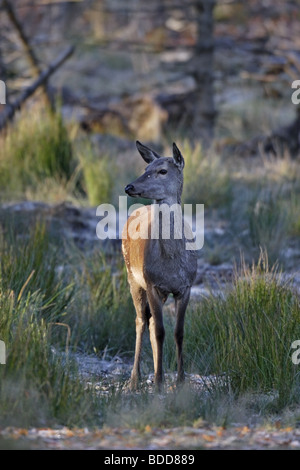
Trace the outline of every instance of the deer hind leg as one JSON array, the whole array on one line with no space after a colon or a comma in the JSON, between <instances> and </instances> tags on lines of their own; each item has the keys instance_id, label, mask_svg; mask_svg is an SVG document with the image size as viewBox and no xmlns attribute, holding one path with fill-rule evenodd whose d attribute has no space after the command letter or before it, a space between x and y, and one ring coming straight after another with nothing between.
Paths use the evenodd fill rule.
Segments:
<instances>
[{"instance_id":1,"label":"deer hind leg","mask_svg":"<svg viewBox=\"0 0 300 470\"><path fill-rule=\"evenodd\" d=\"M163 379L163 370L162 366L163 352L163 344L164 340L165 332L163 324L163 316L162 307L163 303L161 298L155 288L156 287L149 287L147 290L147 296L151 314L149 320L149 328L150 338L153 354L154 367L155 379L155 384L160 390Z\"/></svg>"},{"instance_id":2,"label":"deer hind leg","mask_svg":"<svg viewBox=\"0 0 300 470\"><path fill-rule=\"evenodd\" d=\"M184 332L184 326L185 314L187 306L189 301L190 293L190 288L187 288L183 295L184 296L176 297L175 295L175 309L176 315L175 338L177 353L177 369L178 367L177 383L181 383L184 382L185 378L183 362L183 351L182 351Z\"/></svg>"},{"instance_id":3,"label":"deer hind leg","mask_svg":"<svg viewBox=\"0 0 300 470\"><path fill-rule=\"evenodd\" d=\"M130 387L133 390L137 388L138 386L141 374L140 371L140 363L142 344L142 340L145 329L147 323L146 306L147 299L146 295L146 291L134 282L132 281L130 284L130 289L132 297L136 312L136 336L135 353L133 369L132 368Z\"/></svg>"}]
</instances>

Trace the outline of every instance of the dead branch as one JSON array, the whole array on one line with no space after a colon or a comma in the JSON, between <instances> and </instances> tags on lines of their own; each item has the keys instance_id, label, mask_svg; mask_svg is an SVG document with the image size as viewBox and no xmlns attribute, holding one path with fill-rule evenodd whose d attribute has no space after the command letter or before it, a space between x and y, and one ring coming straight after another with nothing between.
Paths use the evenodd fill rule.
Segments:
<instances>
[{"instance_id":1,"label":"dead branch","mask_svg":"<svg viewBox=\"0 0 300 470\"><path fill-rule=\"evenodd\" d=\"M38 88L42 86L57 69L72 55L74 51L74 47L70 46L44 71L40 75L28 88L26 88L14 102L6 106L5 110L0 114L0 131L4 129L7 125L10 120L12 120L15 114L27 100L27 99L33 95Z\"/></svg>"}]
</instances>

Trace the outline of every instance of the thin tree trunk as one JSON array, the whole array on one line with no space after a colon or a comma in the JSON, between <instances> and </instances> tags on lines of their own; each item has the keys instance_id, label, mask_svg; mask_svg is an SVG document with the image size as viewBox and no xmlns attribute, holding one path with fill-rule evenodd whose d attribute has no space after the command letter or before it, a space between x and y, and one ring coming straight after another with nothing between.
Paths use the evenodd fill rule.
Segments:
<instances>
[{"instance_id":1,"label":"thin tree trunk","mask_svg":"<svg viewBox=\"0 0 300 470\"><path fill-rule=\"evenodd\" d=\"M216 114L214 99L214 41L213 28L214 24L213 11L215 4L215 0L197 0L195 3L197 27L197 39L194 56L191 61L192 71L196 84L196 89L193 97L194 103L194 115L192 127L192 134L195 139L200 139L206 148L210 145L214 136L214 129Z\"/></svg>"}]
</instances>

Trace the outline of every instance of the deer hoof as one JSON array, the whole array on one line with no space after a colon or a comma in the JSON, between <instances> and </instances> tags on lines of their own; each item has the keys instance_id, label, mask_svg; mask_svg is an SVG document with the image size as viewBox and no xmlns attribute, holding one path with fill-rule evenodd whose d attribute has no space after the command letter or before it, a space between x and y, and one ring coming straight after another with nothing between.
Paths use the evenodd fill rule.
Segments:
<instances>
[{"instance_id":1,"label":"deer hoof","mask_svg":"<svg viewBox=\"0 0 300 470\"><path fill-rule=\"evenodd\" d=\"M179 375L178 373L176 384L177 382L177 386L182 385L184 384L185 380L185 375L184 373L180 373Z\"/></svg>"},{"instance_id":2,"label":"deer hoof","mask_svg":"<svg viewBox=\"0 0 300 470\"><path fill-rule=\"evenodd\" d=\"M138 377L134 375L132 375L130 381L129 387L130 391L134 391L138 390L139 386L139 384L140 382Z\"/></svg>"}]
</instances>

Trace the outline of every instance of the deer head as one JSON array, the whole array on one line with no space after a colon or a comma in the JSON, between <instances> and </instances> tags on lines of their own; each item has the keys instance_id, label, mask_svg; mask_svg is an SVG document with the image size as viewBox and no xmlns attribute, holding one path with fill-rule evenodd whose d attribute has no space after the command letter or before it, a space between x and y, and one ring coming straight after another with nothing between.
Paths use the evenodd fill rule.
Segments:
<instances>
[{"instance_id":1,"label":"deer head","mask_svg":"<svg viewBox=\"0 0 300 470\"><path fill-rule=\"evenodd\" d=\"M148 165L145 169L145 173L131 183L126 186L125 192L132 197L142 197L152 199L159 203L166 203L170 205L181 202L181 197L183 185L183 176L184 160L182 154L174 142L173 145L173 157L163 157L148 147L137 141L136 143L138 151L144 160Z\"/></svg>"}]
</instances>

